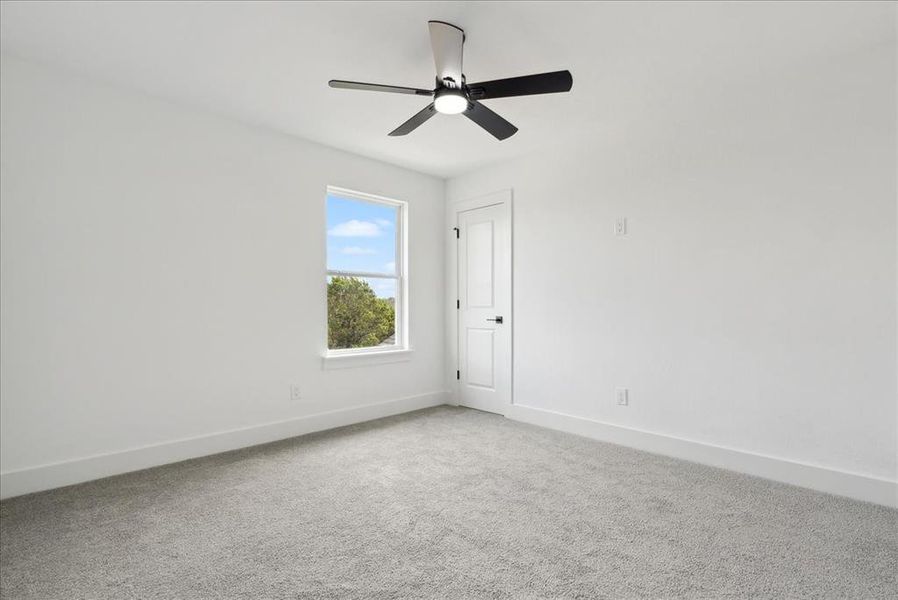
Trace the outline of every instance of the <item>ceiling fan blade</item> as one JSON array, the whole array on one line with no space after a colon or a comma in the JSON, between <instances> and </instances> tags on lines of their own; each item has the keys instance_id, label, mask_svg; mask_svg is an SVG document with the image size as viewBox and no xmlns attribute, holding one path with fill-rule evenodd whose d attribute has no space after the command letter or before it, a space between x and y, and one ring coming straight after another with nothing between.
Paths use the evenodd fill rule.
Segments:
<instances>
[{"instance_id":1,"label":"ceiling fan blade","mask_svg":"<svg viewBox=\"0 0 898 600\"><path fill-rule=\"evenodd\" d=\"M431 103L393 131L389 133L389 136L402 136L406 135L414 130L436 114L436 111L433 103Z\"/></svg>"},{"instance_id":2,"label":"ceiling fan blade","mask_svg":"<svg viewBox=\"0 0 898 600\"><path fill-rule=\"evenodd\" d=\"M571 91L573 81L571 73L565 70L561 71L523 76L470 84L468 88L470 97L477 100L529 95L565 92Z\"/></svg>"},{"instance_id":3,"label":"ceiling fan blade","mask_svg":"<svg viewBox=\"0 0 898 600\"><path fill-rule=\"evenodd\" d=\"M351 89L368 91L385 92L404 94L432 96L434 91L415 88L378 84L357 82L340 80L330 80L328 84L331 88L346 89Z\"/></svg>"},{"instance_id":4,"label":"ceiling fan blade","mask_svg":"<svg viewBox=\"0 0 898 600\"><path fill-rule=\"evenodd\" d=\"M462 87L462 66L464 31L456 26L440 21L428 21L432 48L436 70L436 77L438 82L444 82L447 78L456 83L455 87Z\"/></svg>"},{"instance_id":5,"label":"ceiling fan blade","mask_svg":"<svg viewBox=\"0 0 898 600\"><path fill-rule=\"evenodd\" d=\"M469 108L463 114L501 141L515 134L518 130L515 126L485 106L476 101L472 101Z\"/></svg>"}]
</instances>

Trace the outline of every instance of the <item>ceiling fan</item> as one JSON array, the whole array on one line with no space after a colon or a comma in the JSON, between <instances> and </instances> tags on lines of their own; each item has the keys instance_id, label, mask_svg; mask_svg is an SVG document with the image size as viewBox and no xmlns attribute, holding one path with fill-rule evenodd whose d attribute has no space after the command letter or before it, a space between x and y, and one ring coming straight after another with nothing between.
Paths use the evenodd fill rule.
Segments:
<instances>
[{"instance_id":1,"label":"ceiling fan","mask_svg":"<svg viewBox=\"0 0 898 600\"><path fill-rule=\"evenodd\" d=\"M572 75L567 70L468 84L462 70L463 47L465 36L463 29L441 21L428 21L436 72L436 86L433 90L339 80L328 81L331 88L352 89L433 97L433 101L427 106L389 134L393 136L407 135L428 120L437 112L448 114L463 114L498 139L503 141L518 131L515 126L482 104L480 100L518 96L563 92L568 92L572 86Z\"/></svg>"}]
</instances>

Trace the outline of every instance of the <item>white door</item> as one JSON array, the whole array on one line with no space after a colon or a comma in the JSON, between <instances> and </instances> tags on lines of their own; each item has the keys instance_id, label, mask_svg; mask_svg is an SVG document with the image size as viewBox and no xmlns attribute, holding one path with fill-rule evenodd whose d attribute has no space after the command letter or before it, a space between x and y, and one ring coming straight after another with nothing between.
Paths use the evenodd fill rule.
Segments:
<instances>
[{"instance_id":1,"label":"white door","mask_svg":"<svg viewBox=\"0 0 898 600\"><path fill-rule=\"evenodd\" d=\"M511 332L511 263L510 206L507 202L457 212L458 245L458 388L460 405L505 415L511 403L512 345Z\"/></svg>"}]
</instances>

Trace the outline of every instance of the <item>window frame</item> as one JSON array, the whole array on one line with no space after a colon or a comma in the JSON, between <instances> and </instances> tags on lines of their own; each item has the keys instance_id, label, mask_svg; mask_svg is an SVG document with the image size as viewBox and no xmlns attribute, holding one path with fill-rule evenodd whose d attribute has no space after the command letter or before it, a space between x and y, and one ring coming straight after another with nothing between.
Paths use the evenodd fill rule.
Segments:
<instances>
[{"instance_id":1,"label":"window frame","mask_svg":"<svg viewBox=\"0 0 898 600\"><path fill-rule=\"evenodd\" d=\"M405 360L405 355L410 353L408 319L408 259L407 255L408 217L408 202L337 186L327 185L325 197L325 215L327 215L327 203L330 196L396 208L395 245L395 274L362 272L358 271L334 270L328 269L327 236L328 225L325 217L325 324L324 357L327 363L328 359L340 359L354 357L369 357L376 356L386 360L377 360L377 362L392 362L388 359ZM396 295L394 299L395 321L395 341L393 345L358 348L330 349L328 343L327 313L327 279L333 276L358 277L370 279L387 279L396 281ZM333 361L335 365L344 361Z\"/></svg>"}]
</instances>

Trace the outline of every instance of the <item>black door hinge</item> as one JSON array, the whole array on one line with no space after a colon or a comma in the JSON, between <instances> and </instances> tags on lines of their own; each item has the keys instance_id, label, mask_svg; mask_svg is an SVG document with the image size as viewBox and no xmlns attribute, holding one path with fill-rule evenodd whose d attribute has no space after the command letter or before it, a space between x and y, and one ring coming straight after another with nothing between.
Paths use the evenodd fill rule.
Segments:
<instances>
[{"instance_id":1,"label":"black door hinge","mask_svg":"<svg viewBox=\"0 0 898 600\"><path fill-rule=\"evenodd\" d=\"M456 234L456 238L459 239L460 237L460 229L457 227L453 227L453 231L454 230Z\"/></svg>"},{"instance_id":2,"label":"black door hinge","mask_svg":"<svg viewBox=\"0 0 898 600\"><path fill-rule=\"evenodd\" d=\"M460 300L457 299L457 309L460 309Z\"/></svg>"},{"instance_id":3,"label":"black door hinge","mask_svg":"<svg viewBox=\"0 0 898 600\"><path fill-rule=\"evenodd\" d=\"M460 380L460 370L457 370L457 380Z\"/></svg>"}]
</instances>

